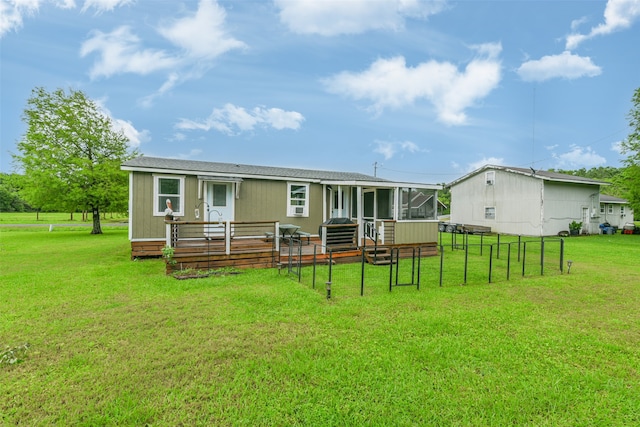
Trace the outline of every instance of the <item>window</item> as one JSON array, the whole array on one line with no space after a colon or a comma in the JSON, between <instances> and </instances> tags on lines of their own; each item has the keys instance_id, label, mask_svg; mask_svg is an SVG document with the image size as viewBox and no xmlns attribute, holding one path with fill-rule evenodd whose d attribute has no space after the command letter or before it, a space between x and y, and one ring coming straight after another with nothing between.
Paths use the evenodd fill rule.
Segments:
<instances>
[{"instance_id":1,"label":"window","mask_svg":"<svg viewBox=\"0 0 640 427\"><path fill-rule=\"evenodd\" d=\"M493 185L495 182L495 171L489 171L485 173L485 179L486 185Z\"/></svg>"},{"instance_id":2,"label":"window","mask_svg":"<svg viewBox=\"0 0 640 427\"><path fill-rule=\"evenodd\" d=\"M495 207L485 207L485 219L495 220L495 216L496 212L495 211Z\"/></svg>"},{"instance_id":3,"label":"window","mask_svg":"<svg viewBox=\"0 0 640 427\"><path fill-rule=\"evenodd\" d=\"M613 214L613 205L611 204L606 205L608 206L608 214Z\"/></svg>"},{"instance_id":4,"label":"window","mask_svg":"<svg viewBox=\"0 0 640 427\"><path fill-rule=\"evenodd\" d=\"M400 218L404 220L409 219L436 219L434 204L435 191L423 189L405 188L400 188L401 212Z\"/></svg>"},{"instance_id":5,"label":"window","mask_svg":"<svg viewBox=\"0 0 640 427\"><path fill-rule=\"evenodd\" d=\"M377 219L393 219L393 190L389 189L379 189L376 191L377 203Z\"/></svg>"},{"instance_id":6,"label":"window","mask_svg":"<svg viewBox=\"0 0 640 427\"><path fill-rule=\"evenodd\" d=\"M309 184L289 183L288 186L288 203L287 216L301 216L308 217L309 215L308 209L309 203L308 197L309 191Z\"/></svg>"},{"instance_id":7,"label":"window","mask_svg":"<svg viewBox=\"0 0 640 427\"><path fill-rule=\"evenodd\" d=\"M605 214L605 204L601 204L600 207L600 214Z\"/></svg>"},{"instance_id":8,"label":"window","mask_svg":"<svg viewBox=\"0 0 640 427\"><path fill-rule=\"evenodd\" d=\"M621 205L620 208L620 214L624 216L625 214L625 209L624 205Z\"/></svg>"},{"instance_id":9,"label":"window","mask_svg":"<svg viewBox=\"0 0 640 427\"><path fill-rule=\"evenodd\" d=\"M177 216L184 216L184 202L183 198L184 190L184 177L154 175L154 216L164 216L167 208L167 200L170 200L172 205L173 214Z\"/></svg>"}]
</instances>

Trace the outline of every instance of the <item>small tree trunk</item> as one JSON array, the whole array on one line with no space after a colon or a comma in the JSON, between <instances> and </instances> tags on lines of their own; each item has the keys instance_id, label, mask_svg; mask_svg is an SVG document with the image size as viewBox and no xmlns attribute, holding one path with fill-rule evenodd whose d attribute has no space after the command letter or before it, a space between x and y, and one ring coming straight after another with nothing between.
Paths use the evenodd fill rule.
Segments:
<instances>
[{"instance_id":1,"label":"small tree trunk","mask_svg":"<svg viewBox=\"0 0 640 427\"><path fill-rule=\"evenodd\" d=\"M102 234L102 232L100 222L100 217L99 208L94 206L93 211L93 227L91 233L92 234Z\"/></svg>"}]
</instances>

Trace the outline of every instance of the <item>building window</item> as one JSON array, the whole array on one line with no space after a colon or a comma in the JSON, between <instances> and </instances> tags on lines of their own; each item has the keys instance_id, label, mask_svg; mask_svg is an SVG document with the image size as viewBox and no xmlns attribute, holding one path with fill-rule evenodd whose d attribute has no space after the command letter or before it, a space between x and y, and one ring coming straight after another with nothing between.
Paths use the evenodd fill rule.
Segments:
<instances>
[{"instance_id":1,"label":"building window","mask_svg":"<svg viewBox=\"0 0 640 427\"><path fill-rule=\"evenodd\" d=\"M605 214L605 204L601 204L600 207L600 214Z\"/></svg>"},{"instance_id":2,"label":"building window","mask_svg":"<svg viewBox=\"0 0 640 427\"><path fill-rule=\"evenodd\" d=\"M606 205L608 206L608 214L613 214L613 205L611 204Z\"/></svg>"},{"instance_id":3,"label":"building window","mask_svg":"<svg viewBox=\"0 0 640 427\"><path fill-rule=\"evenodd\" d=\"M620 214L624 216L625 214L625 208L622 204L620 207Z\"/></svg>"},{"instance_id":4,"label":"building window","mask_svg":"<svg viewBox=\"0 0 640 427\"><path fill-rule=\"evenodd\" d=\"M184 202L183 198L184 192L184 177L154 175L154 216L164 216L167 208L167 201L170 201L174 216L184 216Z\"/></svg>"},{"instance_id":5,"label":"building window","mask_svg":"<svg viewBox=\"0 0 640 427\"><path fill-rule=\"evenodd\" d=\"M309 217L309 184L292 183L288 183L288 197L287 204L288 202L287 216L296 216Z\"/></svg>"},{"instance_id":6,"label":"building window","mask_svg":"<svg viewBox=\"0 0 640 427\"><path fill-rule=\"evenodd\" d=\"M496 212L495 211L495 207L485 207L485 219L494 220L495 220L495 216Z\"/></svg>"},{"instance_id":7,"label":"building window","mask_svg":"<svg viewBox=\"0 0 640 427\"><path fill-rule=\"evenodd\" d=\"M485 174L485 181L486 185L494 185L495 181L495 171L487 171Z\"/></svg>"}]
</instances>

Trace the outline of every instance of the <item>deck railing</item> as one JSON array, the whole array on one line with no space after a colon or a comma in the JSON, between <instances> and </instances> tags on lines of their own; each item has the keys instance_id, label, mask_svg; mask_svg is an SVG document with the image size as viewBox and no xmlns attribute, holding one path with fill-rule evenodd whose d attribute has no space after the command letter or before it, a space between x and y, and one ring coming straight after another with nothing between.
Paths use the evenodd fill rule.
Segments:
<instances>
[{"instance_id":1,"label":"deck railing","mask_svg":"<svg viewBox=\"0 0 640 427\"><path fill-rule=\"evenodd\" d=\"M209 253L217 253L229 255L233 252L246 251L253 249L270 249L278 251L280 243L278 238L279 232L279 221L271 221L238 222L234 221L211 222L204 221L165 221L166 227L166 245L175 248L196 248L205 249Z\"/></svg>"}]
</instances>

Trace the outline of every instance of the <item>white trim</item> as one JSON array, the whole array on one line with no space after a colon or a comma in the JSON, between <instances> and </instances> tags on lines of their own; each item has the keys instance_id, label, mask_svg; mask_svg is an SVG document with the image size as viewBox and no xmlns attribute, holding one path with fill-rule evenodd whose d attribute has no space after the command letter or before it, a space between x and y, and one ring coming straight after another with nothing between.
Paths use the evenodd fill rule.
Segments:
<instances>
[{"instance_id":1,"label":"white trim","mask_svg":"<svg viewBox=\"0 0 640 427\"><path fill-rule=\"evenodd\" d=\"M287 217L309 217L309 207L310 203L309 199L310 195L310 182L287 182ZM298 186L305 187L305 196L304 200L305 204L302 206L293 206L291 202L292 202L291 193L291 188L293 185Z\"/></svg>"},{"instance_id":2,"label":"white trim","mask_svg":"<svg viewBox=\"0 0 640 427\"><path fill-rule=\"evenodd\" d=\"M185 199L185 176L175 175L153 174L153 206L152 208L153 212L153 216L165 216L165 211L155 210L159 207L156 204L160 195L158 185L159 179L175 179L179 180L179 192L178 196L180 200L180 205L179 209L173 212L173 215L178 216L184 216L186 200Z\"/></svg>"},{"instance_id":3,"label":"white trim","mask_svg":"<svg viewBox=\"0 0 640 427\"><path fill-rule=\"evenodd\" d=\"M488 185L494 185L495 183L495 170L491 170L489 171L485 171L485 184Z\"/></svg>"}]
</instances>

